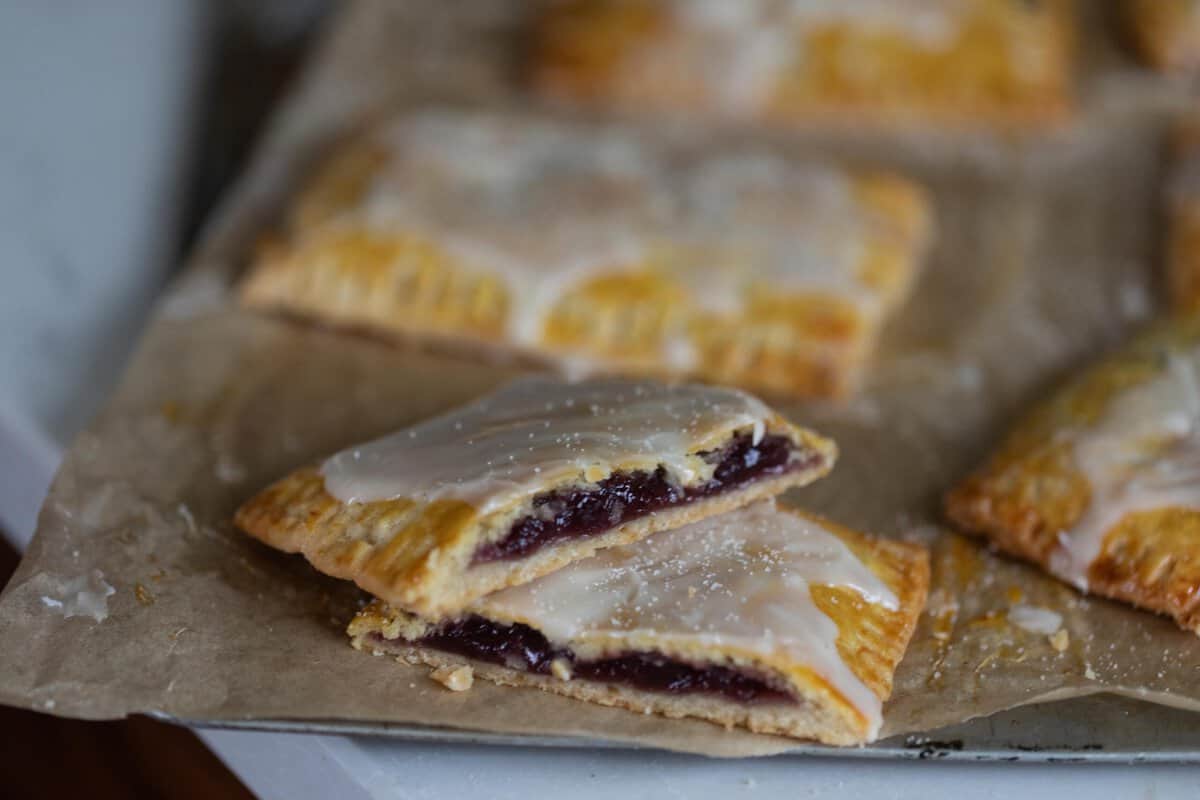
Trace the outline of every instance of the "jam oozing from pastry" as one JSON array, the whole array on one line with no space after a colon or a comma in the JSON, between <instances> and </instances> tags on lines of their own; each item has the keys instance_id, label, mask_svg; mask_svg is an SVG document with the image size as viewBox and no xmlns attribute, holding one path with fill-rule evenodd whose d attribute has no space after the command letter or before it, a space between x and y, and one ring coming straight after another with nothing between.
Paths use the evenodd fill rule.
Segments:
<instances>
[{"instance_id":1,"label":"jam oozing from pastry","mask_svg":"<svg viewBox=\"0 0 1200 800\"><path fill-rule=\"evenodd\" d=\"M681 505L740 488L756 480L811 466L818 455L814 453L808 459L800 456L789 438L777 435L765 435L756 444L750 432L737 436L723 449L702 454L706 462L717 464L709 481L690 487L681 487L671 481L665 469L617 473L591 487L548 492L533 498L533 513L515 521L506 537L480 547L473 556L473 565L523 557L557 541L592 536L659 510Z\"/></svg>"},{"instance_id":2,"label":"jam oozing from pastry","mask_svg":"<svg viewBox=\"0 0 1200 800\"><path fill-rule=\"evenodd\" d=\"M540 632L524 624L503 625L473 614L460 620L442 624L433 632L418 640L416 644L513 669L539 674L551 674L553 661L566 661L572 679L581 679L629 686L643 690L676 694L701 693L714 694L745 704L768 702L796 702L789 692L772 685L765 676L749 671L717 665L694 664L651 653L635 652L594 660L579 659L569 650L554 647Z\"/></svg>"}]
</instances>

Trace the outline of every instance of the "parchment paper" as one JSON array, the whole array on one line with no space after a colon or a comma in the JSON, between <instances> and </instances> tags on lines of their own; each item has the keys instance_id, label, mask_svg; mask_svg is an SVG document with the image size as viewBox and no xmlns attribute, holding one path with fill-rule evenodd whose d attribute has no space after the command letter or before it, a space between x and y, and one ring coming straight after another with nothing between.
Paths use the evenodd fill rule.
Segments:
<instances>
[{"instance_id":1,"label":"parchment paper","mask_svg":"<svg viewBox=\"0 0 1200 800\"><path fill-rule=\"evenodd\" d=\"M723 756L778 753L794 743L691 721L671 721L480 682L466 694L444 691L420 669L352 651L343 632L358 592L233 531L232 510L258 488L298 465L470 399L523 369L241 312L230 303L229 287L294 182L334 135L392 105L436 97L494 103L511 100L520 15L514 2L405 3L361 2L349 5L261 147L257 162L211 226L183 279L169 292L109 407L73 445L41 515L37 536L0 601L0 702L76 717L105 718L146 711L192 721L282 719L398 722L491 731L587 736ZM831 477L785 499L882 535L923 538L934 546L934 592L886 709L885 734L920 731L1036 701L1109 691L1200 710L1200 640L1161 618L1077 593L1035 571L937 528L937 496L980 458L1012 415L1080 361L1117 342L1155 306L1161 133L1178 94L1131 70L1106 44L1091 47L1085 121L1059 136L1020 143L973 138L772 136L773 147L903 167L935 191L940 237L914 299L890 327L870 387L844 407L780 402L786 413L837 438L844 456ZM1008 608L1017 602L1059 611L1070 638L1065 650L1007 621ZM695 136L667 123L646 135ZM745 135L726 133L720 146L740 147Z\"/></svg>"}]
</instances>

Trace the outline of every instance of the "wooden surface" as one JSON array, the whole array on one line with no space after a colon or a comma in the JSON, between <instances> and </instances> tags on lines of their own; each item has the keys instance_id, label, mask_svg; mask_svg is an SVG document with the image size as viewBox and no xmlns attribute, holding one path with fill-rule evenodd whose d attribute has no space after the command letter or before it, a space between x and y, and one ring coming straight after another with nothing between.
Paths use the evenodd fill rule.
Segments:
<instances>
[{"instance_id":1,"label":"wooden surface","mask_svg":"<svg viewBox=\"0 0 1200 800\"><path fill-rule=\"evenodd\" d=\"M87 798L91 800L141 800L145 798L217 798L235 800L253 797L224 765L188 730L141 717L113 722L88 722L64 719L0 706L0 798ZM0 536L0 585L6 584L18 562L18 556Z\"/></svg>"}]
</instances>

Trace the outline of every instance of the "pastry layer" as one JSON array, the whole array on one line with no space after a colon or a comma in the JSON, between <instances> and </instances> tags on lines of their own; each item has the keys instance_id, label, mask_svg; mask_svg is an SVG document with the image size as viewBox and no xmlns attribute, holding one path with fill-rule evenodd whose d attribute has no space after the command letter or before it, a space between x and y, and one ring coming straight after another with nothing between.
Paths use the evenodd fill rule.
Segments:
<instances>
[{"instance_id":1,"label":"pastry layer","mask_svg":"<svg viewBox=\"0 0 1200 800\"><path fill-rule=\"evenodd\" d=\"M1076 24L1073 0L926 0L918 4L880 0L744 0L734 3L681 0L544 0L536 26L532 81L544 94L572 101L651 112L672 112L807 126L816 120L937 125L1047 126L1065 121L1071 108Z\"/></svg>"},{"instance_id":2,"label":"pastry layer","mask_svg":"<svg viewBox=\"0 0 1200 800\"><path fill-rule=\"evenodd\" d=\"M1200 5L1192 0L1125 0L1124 5L1126 27L1132 43L1144 61L1156 69L1171 72L1193 72L1200 67Z\"/></svg>"},{"instance_id":3,"label":"pastry layer","mask_svg":"<svg viewBox=\"0 0 1200 800\"><path fill-rule=\"evenodd\" d=\"M810 482L829 470L837 453L832 443L783 419L750 395L726 388L616 380L575 383L527 378L453 412L332 456L319 468L303 468L261 492L238 510L235 521L243 530L282 550L303 553L320 571L350 579L387 602L428 615L451 614L485 593L526 581L613 544L625 543Z\"/></svg>"},{"instance_id":4,"label":"pastry layer","mask_svg":"<svg viewBox=\"0 0 1200 800\"><path fill-rule=\"evenodd\" d=\"M537 580L482 598L459 616L432 622L376 603L361 612L348 628L355 646L433 664L470 663L480 675L504 684L529 685L587 700L678 716L698 716L724 724L845 744L871 740L879 730L882 704L923 604L929 577L927 555L917 546L875 540L795 511L778 510L768 501L658 534L640 542L604 551Z\"/></svg>"},{"instance_id":5,"label":"pastry layer","mask_svg":"<svg viewBox=\"0 0 1200 800\"><path fill-rule=\"evenodd\" d=\"M573 373L622 372L684 376L805 395L840 396L853 390L885 320L907 296L922 260L931 227L929 203L923 190L906 180L884 173L854 173L827 165L798 163L763 153L671 155L627 133L555 123L526 116L446 110L401 116L337 153L297 200L281 240L265 249L242 286L241 298L249 306L287 310L344 324L456 342L489 350L512 348L556 362Z\"/></svg>"},{"instance_id":6,"label":"pastry layer","mask_svg":"<svg viewBox=\"0 0 1200 800\"><path fill-rule=\"evenodd\" d=\"M1125 601L1172 617L1183 627L1200 632L1200 471L1200 319L1179 318L1158 324L1122 350L1084 372L1016 425L994 455L977 471L946 496L948 517L967 531L985 535L1003 549L1041 565L1057 577L1087 591Z\"/></svg>"}]
</instances>

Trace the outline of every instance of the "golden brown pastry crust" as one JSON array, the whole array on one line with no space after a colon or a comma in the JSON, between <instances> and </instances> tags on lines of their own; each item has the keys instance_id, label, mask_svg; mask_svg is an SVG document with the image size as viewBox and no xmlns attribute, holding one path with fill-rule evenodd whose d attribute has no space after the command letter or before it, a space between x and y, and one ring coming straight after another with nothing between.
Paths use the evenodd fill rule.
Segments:
<instances>
[{"instance_id":1,"label":"golden brown pastry crust","mask_svg":"<svg viewBox=\"0 0 1200 800\"><path fill-rule=\"evenodd\" d=\"M1073 455L1073 444L1101 420L1109 406L1124 394L1161 375L1167 367L1164 354L1173 348L1194 348L1200 340L1200 317L1181 317L1159 323L1124 348L1082 373L1018 422L988 461L946 495L945 510L950 520L965 531L984 536L1002 550L1049 569L1061 532L1068 532L1083 519L1094 499L1094 488ZM1087 590L1170 616L1183 627L1200 633L1200 548L1196 548L1200 509L1167 506L1128 512L1104 532L1101 549L1086 571Z\"/></svg>"},{"instance_id":2,"label":"golden brown pastry crust","mask_svg":"<svg viewBox=\"0 0 1200 800\"><path fill-rule=\"evenodd\" d=\"M530 79L545 95L573 102L661 112L681 112L800 126L826 123L984 126L1034 129L1061 124L1071 116L1077 23L1073 0L990 0L925 10L932 22L905 8L902 18L885 5L848 14L835 3L824 13L798 0L793 4L803 12L789 21L786 0L748 0L750 7L783 16L771 22L739 20L689 26L685 3L656 3L645 0L562 0L546 3L537 23ZM769 67L749 62L753 55L780 44L763 44L771 29L787 31L798 44ZM715 71L710 65L741 54L747 59L740 81L728 80L738 66Z\"/></svg>"},{"instance_id":3,"label":"golden brown pastry crust","mask_svg":"<svg viewBox=\"0 0 1200 800\"><path fill-rule=\"evenodd\" d=\"M237 510L234 521L241 530L280 550L301 553L321 572L353 581L365 590L395 605L432 617L458 612L474 599L507 586L524 583L603 548L636 541L648 535L773 496L821 477L830 469L837 454L834 443L777 416L766 424L767 434L785 436L812 462L780 475L768 476L742 487L636 518L599 534L555 542L525 557L471 565L471 558L480 545L508 531L514 521L532 513L533 498L486 514L462 500L446 499L423 502L404 497L373 502L344 503L327 492L323 475L314 467L301 468L252 497ZM578 484L580 478L574 483L547 484L547 492Z\"/></svg>"},{"instance_id":4,"label":"golden brown pastry crust","mask_svg":"<svg viewBox=\"0 0 1200 800\"><path fill-rule=\"evenodd\" d=\"M545 232L502 224L485 209L468 222L436 226L411 223L369 224L371 203L421 189L419 197L431 207L461 191L465 179L493 187L513 176L490 177L495 167L480 167L478 174L431 169L414 179L386 178L395 163L414 161L412 140L404 132L424 124L443 124L452 132L480 131L499 158L523 130L550 134L581 163L603 160L604 144L575 129L522 118L431 112L397 121L338 151L296 199L284 235L265 243L239 291L246 306L288 311L334 323L394 335L415 336L490 353L512 348L578 372L695 376L706 380L804 396L843 397L855 391L886 319L905 300L915 282L932 229L931 204L923 188L887 173L850 173L814 165L815 179L798 178L795 188L741 210L737 231L776 228L770 247L747 256L730 243L696 241L696 210L674 212L669 220L646 220L664 197L681 196L669 187L716 163L707 161L672 178L614 179L598 171L592 183L540 179L533 166L526 178L577 210L575 220L609 214L619 231L605 242L627 237L650 244L632 263L599 264L558 291L533 298L538 289L516 285L505 259L483 252L515 246L519 253ZM815 242L787 240L773 214L791 214L801 218L824 191L849 195L847 217L819 227L832 252L857 254L853 263L828 262L821 283L788 287L774 273L779 252L801 253ZM737 275L713 308L713 276L700 271L721 243L733 248L715 268ZM549 285L575 268L570 263L605 257L586 241L539 285ZM664 167L648 146L630 145L655 171ZM751 176L747 185L765 193L779 191L770 180ZM459 240L473 234L482 245L465 254ZM563 229L570 221L542 221L545 227Z\"/></svg>"},{"instance_id":5,"label":"golden brown pastry crust","mask_svg":"<svg viewBox=\"0 0 1200 800\"><path fill-rule=\"evenodd\" d=\"M797 704L747 705L717 697L698 695L679 696L577 679L565 680L512 669L411 644L408 640L421 637L433 624L375 601L349 624L348 632L355 647L369 652L394 654L411 662L431 665L470 664L476 675L503 685L528 686L587 701L673 717L699 717L728 727L738 725L757 732L787 735L837 745L861 744L869 740L867 720L831 686L802 664L792 662L779 652L768 658L730 647L692 642L684 652L669 652L692 663L741 666L783 679L799 700ZM928 553L922 546L873 538L823 519L820 524L835 534L900 600L896 610L865 602L849 587L814 586L811 590L815 604L838 626L837 649L853 673L882 701L890 695L894 672L905 652L928 593L930 573ZM798 511L789 512L816 519Z\"/></svg>"},{"instance_id":6,"label":"golden brown pastry crust","mask_svg":"<svg viewBox=\"0 0 1200 800\"><path fill-rule=\"evenodd\" d=\"M1200 5L1192 0L1124 0L1124 19L1128 38L1140 57L1149 65L1163 72L1191 72L1200 67Z\"/></svg>"}]
</instances>

